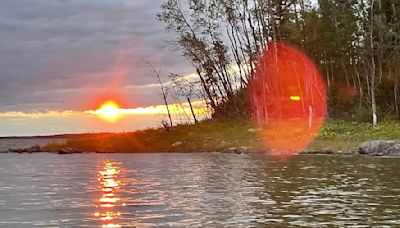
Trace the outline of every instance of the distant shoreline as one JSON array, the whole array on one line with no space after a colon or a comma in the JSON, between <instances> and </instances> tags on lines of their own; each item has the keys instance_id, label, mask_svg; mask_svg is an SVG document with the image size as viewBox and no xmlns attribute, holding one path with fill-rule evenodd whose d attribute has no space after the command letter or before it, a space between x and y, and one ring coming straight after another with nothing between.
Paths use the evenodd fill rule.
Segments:
<instances>
[{"instance_id":1,"label":"distant shoreline","mask_svg":"<svg viewBox=\"0 0 400 228\"><path fill-rule=\"evenodd\" d=\"M110 132L108 133L87 133L67 134L62 134L50 135L46 135L26 136L0 136L0 140L3 139L70 139L74 138L91 137L107 135L116 134L121 134L119 133ZM131 132L126 132L129 133L133 133Z\"/></svg>"}]
</instances>

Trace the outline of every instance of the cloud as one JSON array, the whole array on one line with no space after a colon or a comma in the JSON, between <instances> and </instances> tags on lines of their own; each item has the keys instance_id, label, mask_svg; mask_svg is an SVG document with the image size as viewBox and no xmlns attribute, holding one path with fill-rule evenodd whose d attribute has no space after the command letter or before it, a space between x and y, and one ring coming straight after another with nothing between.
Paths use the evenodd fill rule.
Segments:
<instances>
[{"instance_id":1,"label":"cloud","mask_svg":"<svg viewBox=\"0 0 400 228\"><path fill-rule=\"evenodd\" d=\"M51 117L67 117L83 115L102 115L102 110L96 109L97 110L73 111L75 110L55 111L29 112L15 111L0 112L0 118L17 119L36 119L41 118L45 119ZM163 115L167 114L167 110L165 105L152 105L152 106L132 108L121 108L118 110L118 114L126 116L129 115ZM176 103L168 105L171 114L176 115L184 114L185 113L190 115L191 113L189 103L185 102L181 104ZM202 115L206 115L209 111L204 101L197 100L192 102L192 107L195 113Z\"/></svg>"},{"instance_id":2,"label":"cloud","mask_svg":"<svg viewBox=\"0 0 400 228\"><path fill-rule=\"evenodd\" d=\"M141 59L145 57L161 70L164 77L169 72L185 74L191 71L190 65L178 53L168 50L164 41L171 39L170 35L164 32L164 24L155 20L155 14L159 10L162 0L53 0L1 0L0 5L0 61L0 111L7 111L68 110L85 109L79 101L90 100L92 96L100 96L112 93L117 90L129 100L133 100L133 106L146 106L160 103L158 88L153 86L155 79L152 73Z\"/></svg>"},{"instance_id":3,"label":"cloud","mask_svg":"<svg viewBox=\"0 0 400 228\"><path fill-rule=\"evenodd\" d=\"M68 116L77 115L81 113L79 112L74 111L68 110L70 111L65 111L59 112L55 111L43 112L35 112L29 113L23 112L17 111L19 112L14 111L4 112L0 112L0 118L8 118L12 119L27 118L39 118L58 117L64 117Z\"/></svg>"}]
</instances>

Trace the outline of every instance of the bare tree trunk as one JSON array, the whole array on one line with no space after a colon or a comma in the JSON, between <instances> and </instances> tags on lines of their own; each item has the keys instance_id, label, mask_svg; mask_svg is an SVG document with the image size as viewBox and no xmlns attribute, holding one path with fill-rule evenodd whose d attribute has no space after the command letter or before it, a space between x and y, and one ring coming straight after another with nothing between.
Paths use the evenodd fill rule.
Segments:
<instances>
[{"instance_id":1,"label":"bare tree trunk","mask_svg":"<svg viewBox=\"0 0 400 228\"><path fill-rule=\"evenodd\" d=\"M395 113L398 118L399 116L399 109L398 94L398 79L396 78L395 77L394 93L395 110Z\"/></svg>"},{"instance_id":2,"label":"bare tree trunk","mask_svg":"<svg viewBox=\"0 0 400 228\"><path fill-rule=\"evenodd\" d=\"M325 55L324 54L325 61L324 66L325 64L326 72L326 76L328 92L328 101L331 97L331 84L330 73L328 68L327 59ZM329 117L329 105L327 105L326 108L326 113L328 119Z\"/></svg>"},{"instance_id":3,"label":"bare tree trunk","mask_svg":"<svg viewBox=\"0 0 400 228\"><path fill-rule=\"evenodd\" d=\"M373 33L373 24L374 16L373 14L374 2L372 2L371 11L371 17L370 26L371 26L370 30L370 35L371 61L371 76L370 74L371 80L371 98L372 118L372 123L374 127L377 125L377 110L376 105L375 86L375 80L376 68L374 56L374 52Z\"/></svg>"},{"instance_id":4,"label":"bare tree trunk","mask_svg":"<svg viewBox=\"0 0 400 228\"><path fill-rule=\"evenodd\" d=\"M345 64L343 60L343 59L342 57L341 62L344 72L345 78L347 86L350 86L350 83L348 77L347 70Z\"/></svg>"},{"instance_id":5,"label":"bare tree trunk","mask_svg":"<svg viewBox=\"0 0 400 228\"><path fill-rule=\"evenodd\" d=\"M205 81L202 75L201 76L201 72L200 70L196 68L196 71L199 77L204 90L205 91L210 102L210 104L213 110L216 110L217 106L212 95L210 90Z\"/></svg>"},{"instance_id":6,"label":"bare tree trunk","mask_svg":"<svg viewBox=\"0 0 400 228\"><path fill-rule=\"evenodd\" d=\"M169 108L167 99L167 95L166 90L161 80L159 73L156 69L154 65L147 60L143 59L143 60L152 70L158 81L160 85L163 99L165 107L166 107L167 112L169 120L170 127L174 126L173 125L171 114Z\"/></svg>"},{"instance_id":7,"label":"bare tree trunk","mask_svg":"<svg viewBox=\"0 0 400 228\"><path fill-rule=\"evenodd\" d=\"M195 123L199 122L198 121L195 114L194 109L193 109L191 101L189 97L187 97L187 100L189 104L192 115Z\"/></svg>"},{"instance_id":8,"label":"bare tree trunk","mask_svg":"<svg viewBox=\"0 0 400 228\"><path fill-rule=\"evenodd\" d=\"M374 127L377 125L377 109L376 105L375 88L375 77L372 78L371 81L371 98L372 114L372 123ZM373 76L374 76L374 74L372 75Z\"/></svg>"},{"instance_id":9,"label":"bare tree trunk","mask_svg":"<svg viewBox=\"0 0 400 228\"><path fill-rule=\"evenodd\" d=\"M191 120L189 116L185 111L185 108L180 98L179 97L178 93L177 93L174 88L174 92L175 98L179 105L178 107L181 109L182 113L182 115L186 118L186 122L187 120L190 124ZM181 119L183 118L180 118L180 123L184 123Z\"/></svg>"},{"instance_id":10,"label":"bare tree trunk","mask_svg":"<svg viewBox=\"0 0 400 228\"><path fill-rule=\"evenodd\" d=\"M355 72L357 77L359 92L359 105L362 106L363 97L363 93L360 77L359 72L358 72L356 64L353 64Z\"/></svg>"}]
</instances>

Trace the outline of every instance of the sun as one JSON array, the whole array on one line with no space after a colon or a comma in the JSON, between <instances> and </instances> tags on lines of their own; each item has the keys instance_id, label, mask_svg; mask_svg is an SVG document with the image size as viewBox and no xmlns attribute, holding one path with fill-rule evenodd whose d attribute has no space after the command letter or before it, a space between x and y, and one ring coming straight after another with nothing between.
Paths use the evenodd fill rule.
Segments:
<instances>
[{"instance_id":1,"label":"sun","mask_svg":"<svg viewBox=\"0 0 400 228\"><path fill-rule=\"evenodd\" d=\"M112 121L113 121L117 120L120 116L121 114L119 105L113 101L108 101L102 105L102 106L95 112L105 119Z\"/></svg>"}]
</instances>

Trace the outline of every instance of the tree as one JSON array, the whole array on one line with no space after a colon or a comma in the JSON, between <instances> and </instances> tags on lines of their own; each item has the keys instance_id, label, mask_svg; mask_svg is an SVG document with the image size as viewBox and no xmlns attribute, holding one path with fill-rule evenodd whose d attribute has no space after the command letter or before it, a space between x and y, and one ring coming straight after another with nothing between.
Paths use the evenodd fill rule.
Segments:
<instances>
[{"instance_id":1,"label":"tree","mask_svg":"<svg viewBox=\"0 0 400 228\"><path fill-rule=\"evenodd\" d=\"M143 59L144 63L145 63L150 67L154 74L160 86L161 91L164 104L166 108L169 121L169 126L164 122L162 122L163 126L167 129L168 129L173 126L172 118L171 115L168 103L167 96L167 91L162 82L161 79L160 75L158 71L153 64L149 61L145 59Z\"/></svg>"},{"instance_id":2,"label":"tree","mask_svg":"<svg viewBox=\"0 0 400 228\"><path fill-rule=\"evenodd\" d=\"M202 96L214 112L214 117L229 117L250 114L245 111L247 103L249 86L255 74L258 61L265 51L269 42L279 41L296 46L314 59L320 70L325 76L329 99L329 115L333 117L348 117L353 115L354 109L372 113L372 122L375 127L377 123L379 109L385 114L395 114L399 116L399 100L400 46L399 42L400 32L400 3L396 0L321 0L315 1L303 0L167 0L162 6L157 18L165 23L167 30L176 34L176 38L173 43L192 64L197 74Z\"/></svg>"},{"instance_id":3,"label":"tree","mask_svg":"<svg viewBox=\"0 0 400 228\"><path fill-rule=\"evenodd\" d=\"M192 99L196 97L196 84L199 82L194 81L190 81L184 77L180 77L179 75L172 73L170 73L169 77L171 81L173 87L177 92L177 94L184 97L188 103L194 122L197 123L198 121L197 117L192 104Z\"/></svg>"}]
</instances>

